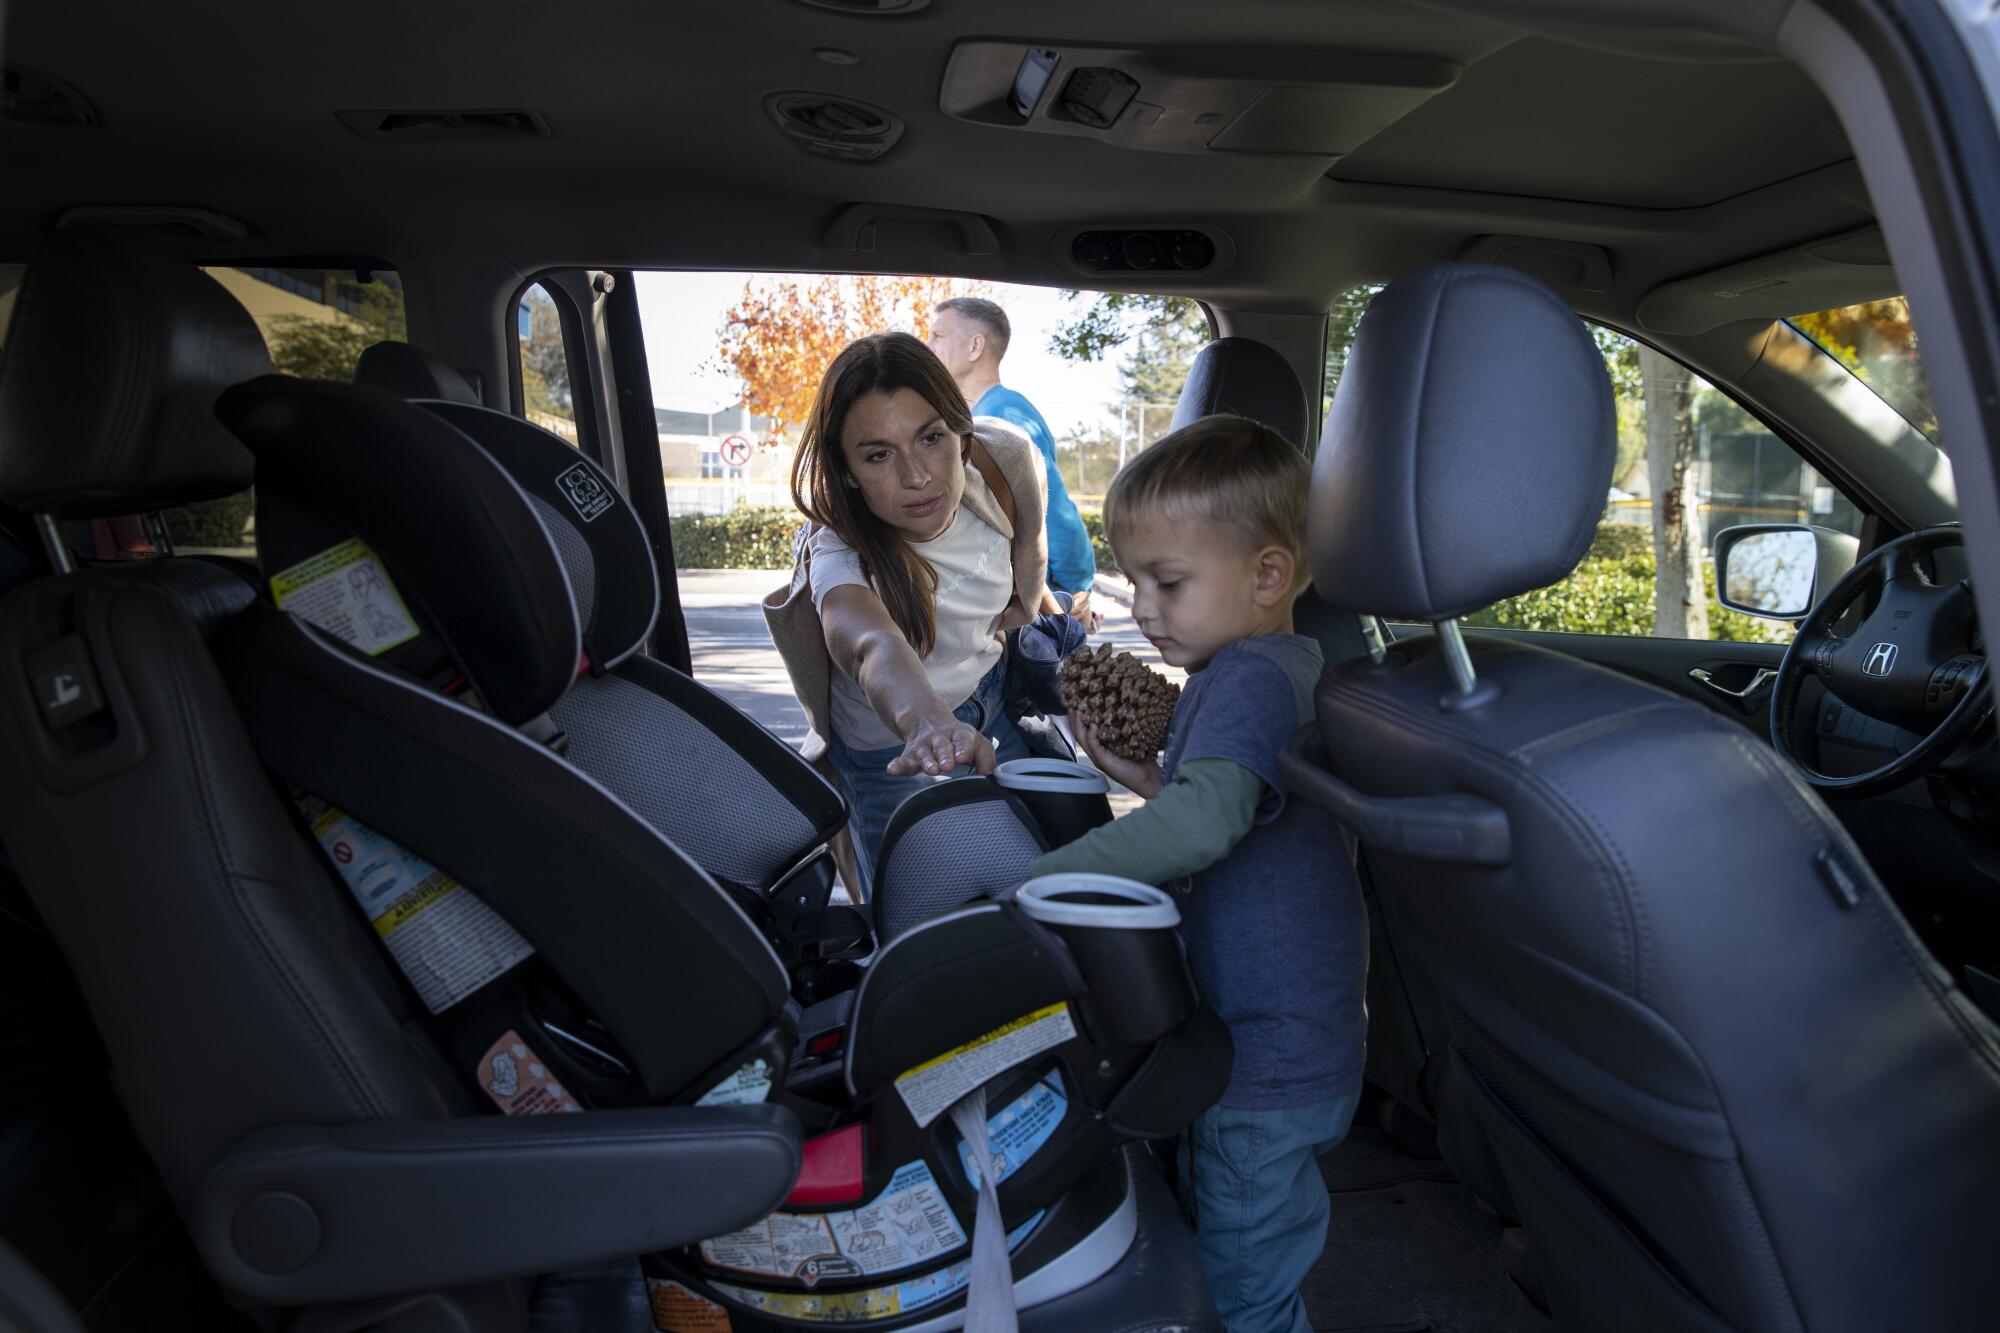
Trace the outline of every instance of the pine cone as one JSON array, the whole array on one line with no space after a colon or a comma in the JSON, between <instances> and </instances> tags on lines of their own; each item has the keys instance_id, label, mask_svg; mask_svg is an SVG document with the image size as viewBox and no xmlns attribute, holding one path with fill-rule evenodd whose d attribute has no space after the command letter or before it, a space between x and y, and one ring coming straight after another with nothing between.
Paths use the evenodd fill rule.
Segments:
<instances>
[{"instance_id":1,"label":"pine cone","mask_svg":"<svg viewBox=\"0 0 2000 1333\"><path fill-rule=\"evenodd\" d=\"M1114 652L1110 643L1100 643L1095 650L1081 649L1064 660L1059 675L1064 699L1071 715L1093 730L1099 742L1113 753L1138 763L1154 759L1164 746L1180 687L1147 667L1129 652Z\"/></svg>"}]
</instances>

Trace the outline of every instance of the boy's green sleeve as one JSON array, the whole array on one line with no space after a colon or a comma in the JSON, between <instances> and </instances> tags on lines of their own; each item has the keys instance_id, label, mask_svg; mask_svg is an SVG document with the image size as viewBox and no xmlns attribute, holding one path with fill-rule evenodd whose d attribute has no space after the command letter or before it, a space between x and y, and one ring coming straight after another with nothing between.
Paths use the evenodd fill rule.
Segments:
<instances>
[{"instance_id":1,"label":"boy's green sleeve","mask_svg":"<svg viewBox=\"0 0 2000 1333\"><path fill-rule=\"evenodd\" d=\"M1209 758L1188 761L1163 792L1141 808L1036 859L1029 868L1029 876L1073 872L1104 873L1159 885L1204 869L1224 857L1251 830L1266 784L1247 768L1228 759Z\"/></svg>"}]
</instances>

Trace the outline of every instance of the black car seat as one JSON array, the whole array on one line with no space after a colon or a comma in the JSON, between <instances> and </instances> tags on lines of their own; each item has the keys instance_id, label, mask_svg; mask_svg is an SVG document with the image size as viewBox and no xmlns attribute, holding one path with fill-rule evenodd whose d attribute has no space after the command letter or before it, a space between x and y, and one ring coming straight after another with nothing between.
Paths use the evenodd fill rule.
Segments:
<instances>
[{"instance_id":1,"label":"black car seat","mask_svg":"<svg viewBox=\"0 0 2000 1333\"><path fill-rule=\"evenodd\" d=\"M417 401L478 443L529 496L570 570L582 631L583 672L549 711L549 720L566 738L565 756L629 805L722 883L745 890L746 905L802 982L808 1000L824 985L825 965L865 953L870 934L865 916L825 906L832 886L832 858L812 855L846 822L846 807L837 790L795 751L713 690L644 653L658 610L660 591L649 539L636 510L607 473L560 438L510 414L479 406L470 384L442 360L405 342L381 342L368 348L357 363L355 383Z\"/></svg>"},{"instance_id":2,"label":"black car seat","mask_svg":"<svg viewBox=\"0 0 2000 1333\"><path fill-rule=\"evenodd\" d=\"M877 937L885 945L911 927L974 902L1002 896L1027 880L1030 863L1049 848L1035 819L1019 799L990 777L959 777L920 787L897 806L886 823L871 882L875 893L871 909ZM854 991L844 989L802 1008L791 1085L802 1090L822 1086L844 1059Z\"/></svg>"},{"instance_id":3,"label":"black car seat","mask_svg":"<svg viewBox=\"0 0 2000 1333\"><path fill-rule=\"evenodd\" d=\"M655 1107L514 1121L498 1117L426 1031L415 1003L249 740L210 650L255 596L233 571L197 560L164 557L34 580L0 600L0 684L12 740L0 748L0 837L86 996L126 1109L211 1272L241 1308L326 1328L525 1329L530 1275L673 1245L753 1220L781 1199L798 1172L797 1122L774 1106ZM212 415L222 387L270 368L254 323L220 286L183 261L118 237L64 230L41 244L20 290L0 376L0 498L41 519L147 512L239 491L252 480L252 459ZM682 930L658 914L659 883L694 871L665 841L624 838L629 932ZM565 815L572 855L541 857L546 892L564 895L607 854L589 821L602 807L583 800Z\"/></svg>"},{"instance_id":4,"label":"black car seat","mask_svg":"<svg viewBox=\"0 0 2000 1333\"><path fill-rule=\"evenodd\" d=\"M806 1174L787 1208L740 1234L834 1234L885 1199L934 1201L940 1228L922 1248L816 1255L810 1272L745 1265L739 1232L718 1233L687 1254L654 1256L654 1281L727 1308L739 1328L805 1300L870 1305L918 1284L929 1319L959 1303L966 1248L980 1237L960 1145L910 1089L978 1075L950 1098L957 1108L990 1093L994 1133L1027 1121L1043 1130L999 1183L996 1204L1023 1300L1102 1300L1096 1281L1131 1251L1149 1182L1117 1147L1178 1128L1218 1095L1228 1064L1226 1029L1194 997L1177 954L1098 969L1010 904L976 905L906 930L881 952L856 994L837 1099L804 1103L784 1090L790 1046L777 961L716 883L693 865L642 864L642 848L672 845L628 803L568 759L576 745L560 708L599 658L577 624L584 604L604 623L614 565L595 549L587 561L551 531L571 521L522 489L483 443L550 437L480 409L404 401L368 388L265 378L229 390L217 410L257 458L260 555L272 590L225 631L217 651L258 751L285 782L466 885L536 948L536 961L486 983L425 1025L471 1083L491 1089L496 1049L555 1071L571 1099L592 1104L782 1098L820 1131L806 1149ZM1135 1033L1106 996L1143 995L1157 974L1187 1003L1163 1008ZM616 696L592 700L593 725L644 732L654 721ZM364 586L382 624L369 631L347 588ZM672 746L658 746L646 762L678 766ZM594 492L575 512L616 506Z\"/></svg>"},{"instance_id":5,"label":"black car seat","mask_svg":"<svg viewBox=\"0 0 2000 1333\"><path fill-rule=\"evenodd\" d=\"M1429 1157L1440 1147L1462 1179L1505 1211L1505 1191L1473 1126L1468 1137L1466 1117L1453 1118L1442 1111L1453 1100L1448 1071L1449 1028L1434 987L1400 946L1395 903L1371 877L1366 849L1357 850L1357 868L1370 924L1369 970L1366 995L1370 1029L1367 1043L1366 1080L1390 1098L1380 1113L1385 1127L1406 1148ZM1253 339L1232 335L1204 345L1193 362L1172 421L1176 429L1210 414L1229 413L1257 420L1303 448L1308 429L1307 399L1291 366L1276 348ZM1385 632L1374 616L1333 605L1323 585L1310 588L1294 604L1297 630L1318 640L1328 666L1368 657L1371 637L1379 646Z\"/></svg>"},{"instance_id":6,"label":"black car seat","mask_svg":"<svg viewBox=\"0 0 2000 1333\"><path fill-rule=\"evenodd\" d=\"M1288 751L1287 777L1355 828L1450 1016L1452 1066L1494 1145L1561 1325L1589 1329L1943 1329L1988 1324L2000 1297L1986 1226L2000 1182L2000 1036L1924 951L1838 821L1768 746L1705 709L1629 678L1518 640L1465 643L1453 618L1562 578L1583 554L1605 501L1615 447L1613 400L1602 361L1579 317L1552 291L1513 270L1450 263L1413 271L1377 296L1358 330L1316 463L1310 509L1313 576L1332 599L1435 626L1435 634L1399 640L1382 661L1329 668L1318 689L1320 764Z\"/></svg>"}]
</instances>

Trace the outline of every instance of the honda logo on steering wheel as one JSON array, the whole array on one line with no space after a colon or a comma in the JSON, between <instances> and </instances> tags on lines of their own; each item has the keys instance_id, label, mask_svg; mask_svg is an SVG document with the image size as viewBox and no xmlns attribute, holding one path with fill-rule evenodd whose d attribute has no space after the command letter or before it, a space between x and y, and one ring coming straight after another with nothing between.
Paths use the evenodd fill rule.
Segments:
<instances>
[{"instance_id":1,"label":"honda logo on steering wheel","mask_svg":"<svg viewBox=\"0 0 2000 1333\"><path fill-rule=\"evenodd\" d=\"M1863 673L1872 676L1886 676L1893 670L1899 649L1897 644L1889 642L1878 642L1872 646L1863 665Z\"/></svg>"}]
</instances>

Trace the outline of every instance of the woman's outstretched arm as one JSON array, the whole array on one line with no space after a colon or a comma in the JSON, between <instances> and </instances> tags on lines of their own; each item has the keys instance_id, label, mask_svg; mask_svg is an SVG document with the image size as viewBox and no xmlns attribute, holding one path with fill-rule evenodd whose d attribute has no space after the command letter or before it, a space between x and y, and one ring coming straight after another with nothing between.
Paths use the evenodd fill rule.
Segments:
<instances>
[{"instance_id":1,"label":"woman's outstretched arm","mask_svg":"<svg viewBox=\"0 0 2000 1333\"><path fill-rule=\"evenodd\" d=\"M857 584L843 584L828 590L819 609L833 665L854 680L877 713L905 742L905 751L887 766L896 775L939 775L965 764L982 774L992 772L997 760L991 743L977 728L958 719L931 686L921 661L873 589Z\"/></svg>"}]
</instances>

